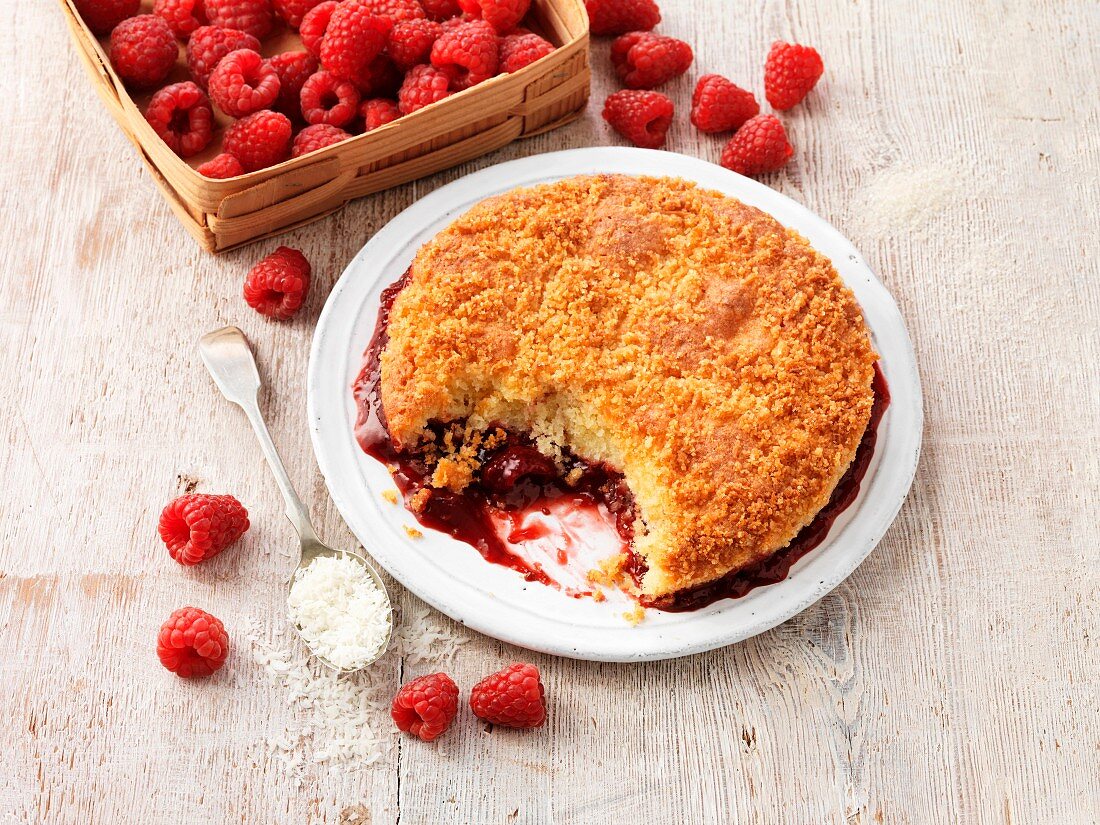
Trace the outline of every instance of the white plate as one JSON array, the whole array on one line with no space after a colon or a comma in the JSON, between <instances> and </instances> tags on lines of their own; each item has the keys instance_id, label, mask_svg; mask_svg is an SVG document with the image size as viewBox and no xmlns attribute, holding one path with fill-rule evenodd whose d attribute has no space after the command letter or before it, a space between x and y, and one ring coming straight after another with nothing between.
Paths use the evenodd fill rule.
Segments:
<instances>
[{"instance_id":1,"label":"white plate","mask_svg":"<svg viewBox=\"0 0 1100 825\"><path fill-rule=\"evenodd\" d=\"M315 453L335 504L366 550L403 585L457 621L499 639L542 652L598 661L644 661L681 656L721 647L763 632L810 606L846 578L873 549L897 514L914 478L922 432L922 401L913 350L895 302L851 244L830 225L789 198L757 182L701 160L667 152L615 147L581 149L540 155L497 165L467 176L429 194L398 215L362 248L331 292L315 331L308 374L308 407ZM798 562L784 582L755 589L742 599L721 601L690 614L647 611L646 621L635 627L625 622L622 602L571 598L551 587L527 582L513 570L485 562L473 547L430 529L418 540L409 539L402 526L417 526L412 514L383 500L381 493L395 487L384 466L361 451L352 433L355 410L351 389L375 326L380 291L401 276L422 244L481 199L513 188L553 181L582 173L616 173L677 176L723 192L759 208L805 236L818 251L830 257L862 307L890 389L891 402L880 426L877 448L856 501L835 522L826 541Z\"/></svg>"}]
</instances>

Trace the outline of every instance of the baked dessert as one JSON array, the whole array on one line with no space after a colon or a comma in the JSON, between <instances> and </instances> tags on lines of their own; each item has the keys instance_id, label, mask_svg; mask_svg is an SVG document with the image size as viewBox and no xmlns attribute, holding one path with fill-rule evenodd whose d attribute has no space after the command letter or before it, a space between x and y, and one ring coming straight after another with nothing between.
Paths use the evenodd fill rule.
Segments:
<instances>
[{"instance_id":1,"label":"baked dessert","mask_svg":"<svg viewBox=\"0 0 1100 825\"><path fill-rule=\"evenodd\" d=\"M386 293L378 330L357 388L360 443L400 471L395 475L413 512L492 555L493 538L470 527L472 491L499 508L530 506L542 497L575 494L599 501L615 514L628 549L621 566L634 574L638 595L654 604L761 564L778 555L825 508L855 457L872 417L876 357L858 305L830 263L801 237L753 207L678 179L587 175L492 197L474 207L420 249L406 276Z\"/></svg>"}]
</instances>

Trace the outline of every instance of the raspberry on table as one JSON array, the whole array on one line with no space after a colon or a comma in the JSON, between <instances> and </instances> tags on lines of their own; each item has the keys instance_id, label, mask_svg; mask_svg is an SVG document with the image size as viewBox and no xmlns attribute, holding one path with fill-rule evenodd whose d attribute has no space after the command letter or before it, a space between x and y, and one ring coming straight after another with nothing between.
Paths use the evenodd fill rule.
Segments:
<instances>
[{"instance_id":1,"label":"raspberry on table","mask_svg":"<svg viewBox=\"0 0 1100 825\"><path fill-rule=\"evenodd\" d=\"M651 89L685 73L693 61L693 51L686 42L670 37L644 32L632 32L620 37L613 42L611 50L611 60L617 74L626 87L637 89Z\"/></svg>"},{"instance_id":2,"label":"raspberry on table","mask_svg":"<svg viewBox=\"0 0 1100 825\"><path fill-rule=\"evenodd\" d=\"M322 40L333 13L339 6L338 0L324 0L305 14L299 28L299 35L306 50L315 57L319 57Z\"/></svg>"},{"instance_id":3,"label":"raspberry on table","mask_svg":"<svg viewBox=\"0 0 1100 825\"><path fill-rule=\"evenodd\" d=\"M485 678L473 687L470 697L470 706L477 717L496 725L525 729L543 726L546 718L545 694L538 668L533 664L515 663Z\"/></svg>"},{"instance_id":4,"label":"raspberry on table","mask_svg":"<svg viewBox=\"0 0 1100 825\"><path fill-rule=\"evenodd\" d=\"M529 33L523 34L511 34L500 39L499 48L499 70L503 73L512 73L552 53L555 49L554 45L537 34Z\"/></svg>"},{"instance_id":5,"label":"raspberry on table","mask_svg":"<svg viewBox=\"0 0 1100 825\"><path fill-rule=\"evenodd\" d=\"M395 101L383 98L373 98L363 102L360 109L360 114L364 121L364 131L368 132L394 121L402 115Z\"/></svg>"},{"instance_id":6,"label":"raspberry on table","mask_svg":"<svg viewBox=\"0 0 1100 825\"><path fill-rule=\"evenodd\" d=\"M299 250L280 245L275 251L258 262L247 275L243 289L243 295L247 303L259 313L277 320L284 321L293 317L301 307L307 297L310 284L311 272L310 264Z\"/></svg>"},{"instance_id":7,"label":"raspberry on table","mask_svg":"<svg viewBox=\"0 0 1100 825\"><path fill-rule=\"evenodd\" d=\"M197 172L205 177L213 179L223 179L235 177L246 173L236 157L228 153L223 152L197 167Z\"/></svg>"},{"instance_id":8,"label":"raspberry on table","mask_svg":"<svg viewBox=\"0 0 1100 825\"><path fill-rule=\"evenodd\" d=\"M635 31L650 31L661 21L660 9L654 0L584 0L590 21L590 32L594 35L619 35Z\"/></svg>"},{"instance_id":9,"label":"raspberry on table","mask_svg":"<svg viewBox=\"0 0 1100 825\"><path fill-rule=\"evenodd\" d=\"M409 114L449 96L449 76L441 70L429 65L414 66L408 73L397 95L399 109L402 114Z\"/></svg>"},{"instance_id":10,"label":"raspberry on table","mask_svg":"<svg viewBox=\"0 0 1100 825\"><path fill-rule=\"evenodd\" d=\"M772 46L767 57L765 67L765 94L768 101L776 110L783 111L791 108L803 100L824 72L823 62L817 51L811 47L777 41Z\"/></svg>"},{"instance_id":11,"label":"raspberry on table","mask_svg":"<svg viewBox=\"0 0 1100 825\"><path fill-rule=\"evenodd\" d=\"M204 0L207 17L211 24L221 27L235 29L261 39L268 35L274 27L274 12L270 0Z\"/></svg>"},{"instance_id":12,"label":"raspberry on table","mask_svg":"<svg viewBox=\"0 0 1100 825\"><path fill-rule=\"evenodd\" d=\"M208 89L210 96L220 110L233 117L241 117L270 107L278 97L280 90L280 79L274 68L255 50L241 49L229 53L218 64L209 78Z\"/></svg>"},{"instance_id":13,"label":"raspberry on table","mask_svg":"<svg viewBox=\"0 0 1100 825\"><path fill-rule=\"evenodd\" d=\"M380 54L369 63L354 81L362 97L395 97L404 79L403 73L386 54Z\"/></svg>"},{"instance_id":14,"label":"raspberry on table","mask_svg":"<svg viewBox=\"0 0 1100 825\"><path fill-rule=\"evenodd\" d=\"M410 20L426 18L426 14L419 0L355 0L368 8L371 14L388 18L394 23Z\"/></svg>"},{"instance_id":15,"label":"raspberry on table","mask_svg":"<svg viewBox=\"0 0 1100 825\"><path fill-rule=\"evenodd\" d=\"M289 156L292 132L292 124L287 116L270 110L262 110L236 121L227 128L223 137L223 149L237 158L246 171L253 171L279 163Z\"/></svg>"},{"instance_id":16,"label":"raspberry on table","mask_svg":"<svg viewBox=\"0 0 1100 825\"><path fill-rule=\"evenodd\" d=\"M184 566L191 566L217 555L238 540L249 528L248 514L242 504L232 495L187 494L171 501L164 509L159 518L158 531L172 558Z\"/></svg>"},{"instance_id":17,"label":"raspberry on table","mask_svg":"<svg viewBox=\"0 0 1100 825\"><path fill-rule=\"evenodd\" d=\"M207 88L209 77L221 59L231 52L240 49L251 49L258 52L261 44L255 37L237 30L213 26L203 26L193 32L187 44L187 64L193 80L202 88Z\"/></svg>"},{"instance_id":18,"label":"raspberry on table","mask_svg":"<svg viewBox=\"0 0 1100 825\"><path fill-rule=\"evenodd\" d=\"M300 97L302 117L310 124L326 124L332 126L342 126L348 123L356 116L361 96L353 83L338 79L329 72L322 70L310 76L301 89Z\"/></svg>"},{"instance_id":19,"label":"raspberry on table","mask_svg":"<svg viewBox=\"0 0 1100 825\"><path fill-rule=\"evenodd\" d=\"M184 607L173 612L160 629L157 639L157 655L164 667L183 678L205 677L211 675L223 666L229 651L229 639L222 622L207 612L195 607Z\"/></svg>"},{"instance_id":20,"label":"raspberry on table","mask_svg":"<svg viewBox=\"0 0 1100 825\"><path fill-rule=\"evenodd\" d=\"M457 0L420 0L421 5L429 19L440 22L459 16L462 12Z\"/></svg>"},{"instance_id":21,"label":"raspberry on table","mask_svg":"<svg viewBox=\"0 0 1100 825\"><path fill-rule=\"evenodd\" d=\"M466 12L482 19L491 25L497 34L504 35L510 33L526 15L531 5L531 0L458 0L459 6Z\"/></svg>"},{"instance_id":22,"label":"raspberry on table","mask_svg":"<svg viewBox=\"0 0 1100 825\"><path fill-rule=\"evenodd\" d=\"M738 130L747 120L759 114L760 108L754 95L718 74L707 74L699 79L692 97L691 121L701 132L712 133Z\"/></svg>"},{"instance_id":23,"label":"raspberry on table","mask_svg":"<svg viewBox=\"0 0 1100 825\"><path fill-rule=\"evenodd\" d=\"M431 51L431 64L446 73L450 80L450 87L456 91L467 89L496 75L499 61L497 38L494 28L481 20L453 27L445 32L435 41Z\"/></svg>"},{"instance_id":24,"label":"raspberry on table","mask_svg":"<svg viewBox=\"0 0 1100 825\"><path fill-rule=\"evenodd\" d=\"M394 64L401 70L406 71L416 65L427 62L433 45L443 32L442 26L437 22L426 19L415 19L398 22L389 35L387 51Z\"/></svg>"},{"instance_id":25,"label":"raspberry on table","mask_svg":"<svg viewBox=\"0 0 1100 825\"><path fill-rule=\"evenodd\" d=\"M295 158L337 143L352 137L350 133L339 127L323 123L318 123L304 128L295 136L292 146L291 157Z\"/></svg>"},{"instance_id":26,"label":"raspberry on table","mask_svg":"<svg viewBox=\"0 0 1100 825\"><path fill-rule=\"evenodd\" d=\"M655 149L663 146L674 115L674 103L663 94L654 91L624 90L608 96L603 111L603 118L618 132L639 147Z\"/></svg>"},{"instance_id":27,"label":"raspberry on table","mask_svg":"<svg viewBox=\"0 0 1100 825\"><path fill-rule=\"evenodd\" d=\"M203 151L211 141L213 134L213 112L207 95L193 82L187 81L164 87L152 96L145 113L146 119L161 139L180 157L189 157Z\"/></svg>"},{"instance_id":28,"label":"raspberry on table","mask_svg":"<svg viewBox=\"0 0 1100 825\"><path fill-rule=\"evenodd\" d=\"M174 66L179 54L177 42L167 22L161 17L151 14L144 14L121 21L111 32L109 47L110 60L119 76L127 85L138 89L155 87L164 81Z\"/></svg>"},{"instance_id":29,"label":"raspberry on table","mask_svg":"<svg viewBox=\"0 0 1100 825\"><path fill-rule=\"evenodd\" d=\"M300 95L301 89L307 79L319 69L319 63L316 57L305 51L282 52L266 60L279 77L280 85L279 94L273 107L277 111L299 121L302 117Z\"/></svg>"},{"instance_id":30,"label":"raspberry on table","mask_svg":"<svg viewBox=\"0 0 1100 825\"><path fill-rule=\"evenodd\" d=\"M391 708L391 716L399 730L413 735L424 741L433 741L447 730L457 713L459 690L453 680L444 673L435 673L414 679L401 687L395 696Z\"/></svg>"},{"instance_id":31,"label":"raspberry on table","mask_svg":"<svg viewBox=\"0 0 1100 825\"><path fill-rule=\"evenodd\" d=\"M723 167L747 176L751 176L777 170L783 166L793 154L793 148L789 142L783 125L774 115L766 114L753 117L742 126L723 150L720 161Z\"/></svg>"},{"instance_id":32,"label":"raspberry on table","mask_svg":"<svg viewBox=\"0 0 1100 825\"><path fill-rule=\"evenodd\" d=\"M182 39L187 39L197 28L207 24L203 0L154 0L153 13L165 19L176 36Z\"/></svg>"},{"instance_id":33,"label":"raspberry on table","mask_svg":"<svg viewBox=\"0 0 1100 825\"><path fill-rule=\"evenodd\" d=\"M293 29L297 30L301 26L304 16L313 8L321 2L321 0L273 0L273 8L275 15Z\"/></svg>"},{"instance_id":34,"label":"raspberry on table","mask_svg":"<svg viewBox=\"0 0 1100 825\"><path fill-rule=\"evenodd\" d=\"M98 35L108 35L112 29L124 20L138 14L140 6L140 0L74 0L77 11L82 19L92 32Z\"/></svg>"},{"instance_id":35,"label":"raspberry on table","mask_svg":"<svg viewBox=\"0 0 1100 825\"><path fill-rule=\"evenodd\" d=\"M321 41L319 55L322 67L342 80L355 81L372 60L382 52L393 24L391 20L371 13L367 7L357 2L340 4L332 13Z\"/></svg>"}]
</instances>

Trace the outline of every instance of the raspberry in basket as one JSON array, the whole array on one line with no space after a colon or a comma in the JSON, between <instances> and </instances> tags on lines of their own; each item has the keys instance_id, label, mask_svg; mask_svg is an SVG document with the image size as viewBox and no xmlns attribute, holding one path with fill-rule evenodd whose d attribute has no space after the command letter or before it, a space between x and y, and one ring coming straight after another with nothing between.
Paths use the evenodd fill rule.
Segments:
<instances>
[{"instance_id":1,"label":"raspberry in basket","mask_svg":"<svg viewBox=\"0 0 1100 825\"><path fill-rule=\"evenodd\" d=\"M306 51L282 52L269 58L267 62L280 78L280 91L273 108L294 120L300 120L302 115L300 96L302 87L307 79L318 70L319 64L316 58Z\"/></svg>"},{"instance_id":2,"label":"raspberry in basket","mask_svg":"<svg viewBox=\"0 0 1100 825\"><path fill-rule=\"evenodd\" d=\"M362 97L395 97L404 79L404 75L386 54L380 54L366 66L364 70L354 82Z\"/></svg>"},{"instance_id":3,"label":"raspberry in basket","mask_svg":"<svg viewBox=\"0 0 1100 825\"><path fill-rule=\"evenodd\" d=\"M441 22L459 16L462 12L457 0L420 0L422 6L428 18L437 22Z\"/></svg>"},{"instance_id":4,"label":"raspberry in basket","mask_svg":"<svg viewBox=\"0 0 1100 825\"><path fill-rule=\"evenodd\" d=\"M217 179L223 179L235 177L246 173L236 157L227 153L222 153L196 168L198 173L208 178Z\"/></svg>"},{"instance_id":5,"label":"raspberry in basket","mask_svg":"<svg viewBox=\"0 0 1100 825\"><path fill-rule=\"evenodd\" d=\"M408 72L397 96L399 109L402 114L408 114L445 98L450 94L448 75L433 66L421 64Z\"/></svg>"},{"instance_id":6,"label":"raspberry in basket","mask_svg":"<svg viewBox=\"0 0 1100 825\"><path fill-rule=\"evenodd\" d=\"M272 253L257 263L248 274L243 289L244 298L251 307L262 314L277 320L288 320L299 310L307 297L311 274L310 264L300 251L289 247L281 246Z\"/></svg>"},{"instance_id":7,"label":"raspberry in basket","mask_svg":"<svg viewBox=\"0 0 1100 825\"><path fill-rule=\"evenodd\" d=\"M416 65L427 62L433 45L443 32L442 26L437 22L425 19L415 19L397 23L389 35L388 45L387 49L390 57L399 69L406 71Z\"/></svg>"},{"instance_id":8,"label":"raspberry in basket","mask_svg":"<svg viewBox=\"0 0 1100 825\"><path fill-rule=\"evenodd\" d=\"M352 135L339 127L323 123L306 126L295 136L290 157L295 158L350 138Z\"/></svg>"},{"instance_id":9,"label":"raspberry in basket","mask_svg":"<svg viewBox=\"0 0 1100 825\"><path fill-rule=\"evenodd\" d=\"M157 640L157 655L164 667L183 678L203 677L211 675L223 666L229 650L229 640L221 620L202 610L194 607L185 607L173 612L160 629Z\"/></svg>"},{"instance_id":10,"label":"raspberry in basket","mask_svg":"<svg viewBox=\"0 0 1100 825\"><path fill-rule=\"evenodd\" d=\"M302 115L308 124L327 124L333 126L342 126L348 123L356 116L360 101L360 95L355 86L350 82L339 80L330 73L323 70L310 76L303 85L300 96Z\"/></svg>"},{"instance_id":11,"label":"raspberry in basket","mask_svg":"<svg viewBox=\"0 0 1100 825\"><path fill-rule=\"evenodd\" d=\"M197 28L207 24L203 0L154 0L153 13L166 20L175 35L181 39L186 40Z\"/></svg>"},{"instance_id":12,"label":"raspberry in basket","mask_svg":"<svg viewBox=\"0 0 1100 825\"><path fill-rule=\"evenodd\" d=\"M217 65L210 77L208 87L210 96L219 109L233 117L241 117L271 107L278 97L280 89L279 75L255 50L241 49L229 53Z\"/></svg>"},{"instance_id":13,"label":"raspberry in basket","mask_svg":"<svg viewBox=\"0 0 1100 825\"><path fill-rule=\"evenodd\" d=\"M662 20L659 9L654 0L584 0L590 21L590 30L593 35L619 35L635 31L650 31Z\"/></svg>"},{"instance_id":14,"label":"raspberry in basket","mask_svg":"<svg viewBox=\"0 0 1100 825\"><path fill-rule=\"evenodd\" d=\"M603 111L603 118L618 132L639 147L655 149L663 146L674 115L674 105L668 97L655 91L624 90L608 96Z\"/></svg>"},{"instance_id":15,"label":"raspberry in basket","mask_svg":"<svg viewBox=\"0 0 1100 825\"><path fill-rule=\"evenodd\" d=\"M418 0L356 0L367 7L372 14L388 18L394 23L402 21L426 18L426 13Z\"/></svg>"},{"instance_id":16,"label":"raspberry in basket","mask_svg":"<svg viewBox=\"0 0 1100 825\"><path fill-rule=\"evenodd\" d=\"M751 118L759 113L759 105L753 93L739 87L727 79L717 74L708 74L700 78L693 93L691 115L691 122L701 131L708 133L735 131Z\"/></svg>"},{"instance_id":17,"label":"raspberry in basket","mask_svg":"<svg viewBox=\"0 0 1100 825\"><path fill-rule=\"evenodd\" d=\"M340 4L336 0L325 0L306 13L300 26L299 33L303 45L309 53L319 57L321 42L333 13Z\"/></svg>"},{"instance_id":18,"label":"raspberry in basket","mask_svg":"<svg viewBox=\"0 0 1100 825\"><path fill-rule=\"evenodd\" d=\"M823 60L815 49L797 44L790 44L776 41L772 46L766 59L765 72L765 92L768 102L777 110L783 111L791 108L803 100L824 72Z\"/></svg>"},{"instance_id":19,"label":"raspberry in basket","mask_svg":"<svg viewBox=\"0 0 1100 825\"><path fill-rule=\"evenodd\" d=\"M332 13L321 41L319 55L322 67L341 79L355 81L372 60L380 54L386 44L388 34L393 25L390 19L372 14L366 6L354 2L339 5Z\"/></svg>"},{"instance_id":20,"label":"raspberry in basket","mask_svg":"<svg viewBox=\"0 0 1100 825\"><path fill-rule=\"evenodd\" d=\"M375 98L362 102L360 113L364 120L364 131L367 132L394 121L400 117L401 113L396 103L388 99L382 98Z\"/></svg>"},{"instance_id":21,"label":"raspberry in basket","mask_svg":"<svg viewBox=\"0 0 1100 825\"><path fill-rule=\"evenodd\" d=\"M431 64L446 73L450 80L450 87L456 91L464 90L492 77L497 73L499 59L497 37L492 26L482 21L476 21L454 27L444 32L434 43L431 53Z\"/></svg>"},{"instance_id":22,"label":"raspberry in basket","mask_svg":"<svg viewBox=\"0 0 1100 825\"><path fill-rule=\"evenodd\" d=\"M178 57L178 46L170 27L164 19L152 14L144 14L124 20L115 27L110 36L109 53L111 62L118 74L127 85L136 88L152 88L163 82L170 72Z\"/></svg>"},{"instance_id":23,"label":"raspberry in basket","mask_svg":"<svg viewBox=\"0 0 1100 825\"><path fill-rule=\"evenodd\" d=\"M448 729L457 712L459 690L453 680L444 673L436 673L417 678L402 686L394 698L391 708L391 716L399 729L426 741L433 741Z\"/></svg>"},{"instance_id":24,"label":"raspberry in basket","mask_svg":"<svg viewBox=\"0 0 1100 825\"><path fill-rule=\"evenodd\" d=\"M313 8L321 2L321 0L273 0L273 9L277 17L281 19L290 27L295 30L299 28L305 15Z\"/></svg>"},{"instance_id":25,"label":"raspberry in basket","mask_svg":"<svg viewBox=\"0 0 1100 825\"><path fill-rule=\"evenodd\" d=\"M487 677L473 687L470 697L470 706L476 716L493 724L516 728L534 728L544 725L546 718L544 691L538 668L534 664L515 663Z\"/></svg>"},{"instance_id":26,"label":"raspberry in basket","mask_svg":"<svg viewBox=\"0 0 1100 825\"><path fill-rule=\"evenodd\" d=\"M137 14L140 6L140 0L74 0L77 11L82 19L95 34L103 36L110 33L112 29L124 20Z\"/></svg>"},{"instance_id":27,"label":"raspberry in basket","mask_svg":"<svg viewBox=\"0 0 1100 825\"><path fill-rule=\"evenodd\" d=\"M482 19L489 23L497 33L502 35L507 34L514 30L527 13L530 7L530 0L458 0L460 7L466 12Z\"/></svg>"},{"instance_id":28,"label":"raspberry in basket","mask_svg":"<svg viewBox=\"0 0 1100 825\"><path fill-rule=\"evenodd\" d=\"M644 32L632 32L618 38L612 43L611 60L617 74L625 86L636 89L652 89L684 73L693 62L693 52L689 44L675 38Z\"/></svg>"},{"instance_id":29,"label":"raspberry in basket","mask_svg":"<svg viewBox=\"0 0 1100 825\"><path fill-rule=\"evenodd\" d=\"M187 567L215 556L238 540L249 528L247 511L236 498L230 495L186 494L173 500L162 511L158 525L158 532L173 559Z\"/></svg>"},{"instance_id":30,"label":"raspberry in basket","mask_svg":"<svg viewBox=\"0 0 1100 825\"><path fill-rule=\"evenodd\" d=\"M237 121L226 129L223 139L223 149L236 157L246 171L253 171L273 165L284 160L289 156L292 133L292 124L285 115L269 110L262 110Z\"/></svg>"},{"instance_id":31,"label":"raspberry in basket","mask_svg":"<svg viewBox=\"0 0 1100 825\"><path fill-rule=\"evenodd\" d=\"M193 82L187 81L166 86L154 94L146 110L145 117L159 137L180 157L189 157L202 151L211 142L213 126L213 112L206 94Z\"/></svg>"},{"instance_id":32,"label":"raspberry in basket","mask_svg":"<svg viewBox=\"0 0 1100 825\"><path fill-rule=\"evenodd\" d=\"M187 47L187 64L193 80L202 88L207 88L210 75L221 59L231 52L240 49L251 49L256 51L260 50L260 43L255 37L236 30L214 26L206 26L198 28L190 37Z\"/></svg>"},{"instance_id":33,"label":"raspberry in basket","mask_svg":"<svg viewBox=\"0 0 1100 825\"><path fill-rule=\"evenodd\" d=\"M221 27L235 29L261 39L268 35L274 27L274 12L270 0L204 0L206 13L211 24Z\"/></svg>"},{"instance_id":34,"label":"raspberry in basket","mask_svg":"<svg viewBox=\"0 0 1100 825\"><path fill-rule=\"evenodd\" d=\"M551 43L540 36L532 33L509 35L501 38L499 49L499 70L503 73L512 73L552 53L555 48Z\"/></svg>"},{"instance_id":35,"label":"raspberry in basket","mask_svg":"<svg viewBox=\"0 0 1100 825\"><path fill-rule=\"evenodd\" d=\"M787 163L793 153L793 149L788 140L782 123L773 115L766 114L756 116L747 121L737 132L725 148L721 156L720 163L723 167L747 176L751 176L777 170Z\"/></svg>"}]
</instances>

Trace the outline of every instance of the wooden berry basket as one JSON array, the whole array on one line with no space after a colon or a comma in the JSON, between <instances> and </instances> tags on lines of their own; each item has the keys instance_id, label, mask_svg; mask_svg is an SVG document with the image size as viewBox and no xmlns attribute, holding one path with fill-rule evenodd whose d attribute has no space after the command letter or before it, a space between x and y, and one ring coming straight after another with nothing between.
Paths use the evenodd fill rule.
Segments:
<instances>
[{"instance_id":1,"label":"wooden berry basket","mask_svg":"<svg viewBox=\"0 0 1100 825\"><path fill-rule=\"evenodd\" d=\"M549 131L578 117L586 106L590 89L588 18L582 0L533 0L528 22L558 47L552 54L514 73L492 79L375 130L302 157L227 180L206 179L161 141L142 115L147 95L135 101L115 72L102 45L82 21L70 0L60 0L79 52L101 97L137 150L183 225L209 251L218 252L290 230L333 213L351 200L445 169L495 150L517 139ZM207 154L189 160L196 165L215 151L213 147Z\"/></svg>"}]
</instances>

